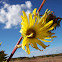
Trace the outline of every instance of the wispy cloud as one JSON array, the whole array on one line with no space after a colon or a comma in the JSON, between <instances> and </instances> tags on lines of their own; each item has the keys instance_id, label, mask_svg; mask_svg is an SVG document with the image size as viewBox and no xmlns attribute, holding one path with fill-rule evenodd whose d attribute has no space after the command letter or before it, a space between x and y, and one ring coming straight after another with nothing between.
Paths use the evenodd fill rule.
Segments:
<instances>
[{"instance_id":1,"label":"wispy cloud","mask_svg":"<svg viewBox=\"0 0 62 62\"><path fill-rule=\"evenodd\" d=\"M25 52L21 52L15 53L15 56L14 54L13 58L16 57L28 57L39 56L51 54L55 54L62 53L62 47L57 47L53 48L46 49L43 51L31 51L31 54L29 55Z\"/></svg>"},{"instance_id":2,"label":"wispy cloud","mask_svg":"<svg viewBox=\"0 0 62 62\"><path fill-rule=\"evenodd\" d=\"M7 0L0 0L0 3L5 2L10 2Z\"/></svg>"},{"instance_id":3,"label":"wispy cloud","mask_svg":"<svg viewBox=\"0 0 62 62\"><path fill-rule=\"evenodd\" d=\"M21 21L20 15L22 15L22 10L24 10L27 14L28 15L31 11L31 9L32 5L30 1L26 1L25 4L21 4L11 5L4 2L3 3L4 6L0 9L0 23L5 24L4 28L7 29L8 29L12 28L12 26L16 26L20 25Z\"/></svg>"}]
</instances>

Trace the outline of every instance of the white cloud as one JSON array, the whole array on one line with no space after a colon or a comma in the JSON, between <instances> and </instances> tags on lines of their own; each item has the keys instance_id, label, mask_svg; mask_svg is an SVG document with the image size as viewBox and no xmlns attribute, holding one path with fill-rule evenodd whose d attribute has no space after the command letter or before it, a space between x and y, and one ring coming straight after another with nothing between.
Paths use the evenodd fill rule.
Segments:
<instances>
[{"instance_id":1,"label":"white cloud","mask_svg":"<svg viewBox=\"0 0 62 62\"><path fill-rule=\"evenodd\" d=\"M23 9L27 14L28 15L31 11L31 9L32 5L30 1L26 1L25 4L21 4L11 5L4 2L3 1L4 6L0 9L0 23L1 23L5 24L4 28L7 29L13 28L12 27L12 26L16 26L20 24L21 22L20 14L21 16L22 14Z\"/></svg>"},{"instance_id":2,"label":"white cloud","mask_svg":"<svg viewBox=\"0 0 62 62\"><path fill-rule=\"evenodd\" d=\"M26 1L28 2L25 2L27 7L31 9L32 5L30 1Z\"/></svg>"}]
</instances>

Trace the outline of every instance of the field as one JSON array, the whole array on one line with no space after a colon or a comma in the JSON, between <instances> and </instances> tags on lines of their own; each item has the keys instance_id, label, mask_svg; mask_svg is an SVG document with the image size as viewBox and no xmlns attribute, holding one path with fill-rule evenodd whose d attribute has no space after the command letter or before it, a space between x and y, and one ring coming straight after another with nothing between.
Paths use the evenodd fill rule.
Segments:
<instances>
[{"instance_id":1,"label":"field","mask_svg":"<svg viewBox=\"0 0 62 62\"><path fill-rule=\"evenodd\" d=\"M11 62L62 62L62 56L58 56L50 57L42 57L41 56L37 57L27 58L21 59L23 60L17 59L10 61Z\"/></svg>"}]
</instances>

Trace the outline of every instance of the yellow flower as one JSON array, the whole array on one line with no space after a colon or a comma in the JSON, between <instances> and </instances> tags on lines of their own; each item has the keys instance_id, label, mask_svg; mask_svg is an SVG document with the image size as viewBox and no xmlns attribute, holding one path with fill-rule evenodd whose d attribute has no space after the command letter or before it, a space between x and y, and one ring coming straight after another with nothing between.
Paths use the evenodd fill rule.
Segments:
<instances>
[{"instance_id":1,"label":"yellow flower","mask_svg":"<svg viewBox=\"0 0 62 62\"><path fill-rule=\"evenodd\" d=\"M39 17L37 15L35 15L36 14L36 10L38 10L36 8L34 9L32 14L31 13L29 14L29 21L25 12L23 11L23 16L21 16L22 22L21 22L22 27L21 28L20 32L22 34L23 37L23 41L22 41L22 49L25 50L27 53L30 54L29 43L33 48L37 49L37 50L44 51L39 49L37 46L37 44L38 44L43 47L44 49L49 46L49 45L46 46L42 41L44 41L44 42L51 42L53 40L52 38L56 37L56 36L51 36L56 33L51 33L49 32L51 30L54 29L55 26L55 24L53 26L51 26L53 22L53 20L49 21L48 23L45 23L45 18L46 18L45 14L40 18L40 20L39 20ZM52 39L51 41L49 41L45 39ZM25 49L25 46L26 46L26 49ZM43 40L41 41L41 40ZM43 21L44 21L44 22ZM50 26L51 26L51 27Z\"/></svg>"}]
</instances>

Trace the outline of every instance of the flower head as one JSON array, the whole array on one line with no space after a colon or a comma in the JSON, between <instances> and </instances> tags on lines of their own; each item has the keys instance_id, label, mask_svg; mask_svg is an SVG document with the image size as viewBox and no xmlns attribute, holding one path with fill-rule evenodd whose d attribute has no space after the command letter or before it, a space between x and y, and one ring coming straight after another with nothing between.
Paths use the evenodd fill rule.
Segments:
<instances>
[{"instance_id":1,"label":"flower head","mask_svg":"<svg viewBox=\"0 0 62 62\"><path fill-rule=\"evenodd\" d=\"M47 16L49 14L50 11L46 11L45 14L40 19L39 16L36 15L36 10L38 10L36 8L34 9L32 14L31 13L29 14L29 19L27 17L26 13L23 11L23 16L21 16L21 19L22 19L21 25L22 25L20 32L22 35L23 36L23 41L22 41L22 49L25 50L27 53L30 54L29 43L32 47L38 50L43 51L43 50L40 50L37 45L38 44L41 46L45 49L46 47L48 47L49 45L46 46L46 45L42 42L43 40L44 42L51 42L53 40L49 41L45 39L51 39L57 36L51 36L56 33L51 33L51 32L49 32L50 30L54 29L55 26L56 26L56 24L53 24L53 20L51 20L48 23L46 23L46 18L47 18ZM26 49L25 49L25 46L26 46ZM38 14L39 15L39 13ZM52 24L53 24L53 25ZM51 25L52 25L52 26ZM42 40L42 41L41 40Z\"/></svg>"}]
</instances>

